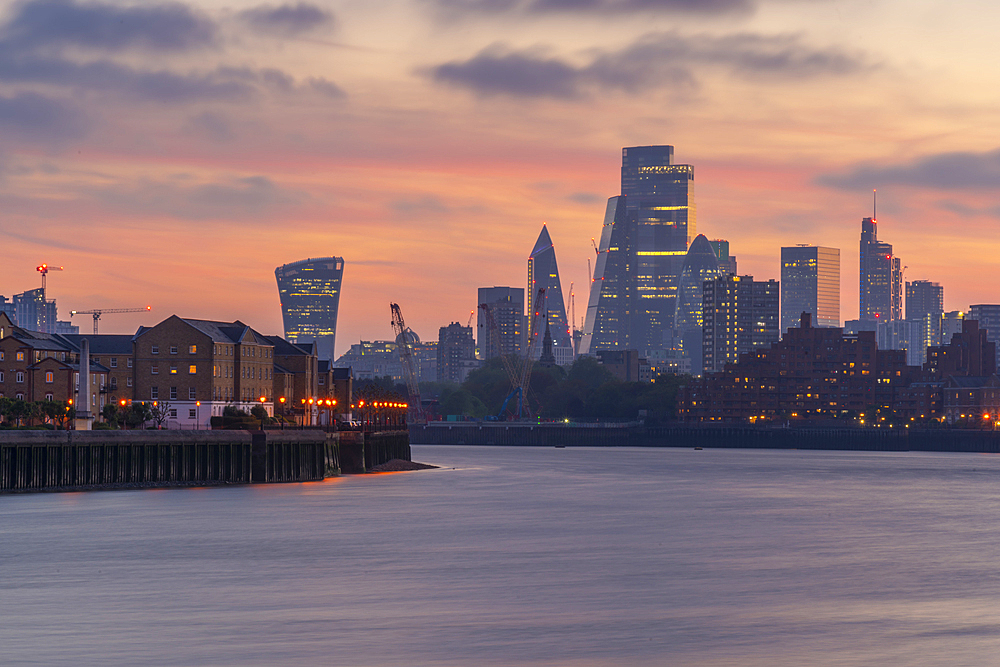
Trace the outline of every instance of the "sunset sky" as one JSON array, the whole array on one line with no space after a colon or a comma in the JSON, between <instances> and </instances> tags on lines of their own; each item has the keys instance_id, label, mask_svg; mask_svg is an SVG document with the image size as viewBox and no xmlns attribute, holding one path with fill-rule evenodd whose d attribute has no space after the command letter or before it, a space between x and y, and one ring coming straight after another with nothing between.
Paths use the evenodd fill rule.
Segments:
<instances>
[{"instance_id":1,"label":"sunset sky","mask_svg":"<svg viewBox=\"0 0 1000 667\"><path fill-rule=\"evenodd\" d=\"M274 267L308 257L343 255L346 265L337 340L338 355L358 340L391 338L389 301L399 302L409 325L428 341L449 321L466 322L480 286L525 284L527 255L545 221L555 244L565 294L575 281L577 322L585 312L587 269L608 197L618 193L621 146L671 143L678 162L694 164L698 233L729 240L742 274L778 279L779 246L808 242L842 248L842 319L857 318L857 252L861 218L871 213L871 188L879 190L879 233L908 267L904 277L942 282L948 311L999 300L1000 211L1000 5L984 1L868 0L357 0L280 5L236 2L0 2L0 294L7 296L41 285L35 266L43 262L66 267L48 278L62 320L72 310L153 305L152 313L103 317L102 333L128 332L171 315L243 321L266 333L282 333Z\"/></svg>"}]
</instances>

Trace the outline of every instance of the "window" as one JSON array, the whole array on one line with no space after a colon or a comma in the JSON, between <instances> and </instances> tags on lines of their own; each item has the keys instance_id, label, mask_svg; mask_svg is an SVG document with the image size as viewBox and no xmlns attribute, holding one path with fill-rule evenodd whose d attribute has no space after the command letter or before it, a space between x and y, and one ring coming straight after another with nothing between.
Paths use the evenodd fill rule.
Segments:
<instances>
[{"instance_id":1,"label":"window","mask_svg":"<svg viewBox=\"0 0 1000 667\"><path fill-rule=\"evenodd\" d=\"M192 364L193 365L189 365L189 374L196 374L197 370L197 369L196 365Z\"/></svg>"},{"instance_id":2,"label":"window","mask_svg":"<svg viewBox=\"0 0 1000 667\"><path fill-rule=\"evenodd\" d=\"M65 362L67 358L67 356L66 352L62 352L61 355L61 360ZM0 359L2 359L2 353L0 353Z\"/></svg>"},{"instance_id":3,"label":"window","mask_svg":"<svg viewBox=\"0 0 1000 667\"><path fill-rule=\"evenodd\" d=\"M110 367L113 368L117 368L118 366L118 358L116 357L111 357L110 360Z\"/></svg>"},{"instance_id":4,"label":"window","mask_svg":"<svg viewBox=\"0 0 1000 667\"><path fill-rule=\"evenodd\" d=\"M18 371L17 373L16 371L15 381L18 383L23 383L24 381L24 373L20 371Z\"/></svg>"},{"instance_id":5,"label":"window","mask_svg":"<svg viewBox=\"0 0 1000 667\"><path fill-rule=\"evenodd\" d=\"M54 397L52 393L46 393L45 396L45 400L52 402Z\"/></svg>"},{"instance_id":6,"label":"window","mask_svg":"<svg viewBox=\"0 0 1000 667\"><path fill-rule=\"evenodd\" d=\"M117 389L118 382L116 377L112 377L110 380L110 385L111 389Z\"/></svg>"},{"instance_id":7,"label":"window","mask_svg":"<svg viewBox=\"0 0 1000 667\"><path fill-rule=\"evenodd\" d=\"M196 388L194 387L190 387L189 390L189 400L196 400Z\"/></svg>"},{"instance_id":8,"label":"window","mask_svg":"<svg viewBox=\"0 0 1000 667\"><path fill-rule=\"evenodd\" d=\"M23 393L19 392L14 397L18 400L24 400L25 395Z\"/></svg>"},{"instance_id":9,"label":"window","mask_svg":"<svg viewBox=\"0 0 1000 667\"><path fill-rule=\"evenodd\" d=\"M3 361L4 359L4 351L0 350L0 361Z\"/></svg>"},{"instance_id":10,"label":"window","mask_svg":"<svg viewBox=\"0 0 1000 667\"><path fill-rule=\"evenodd\" d=\"M0 383L4 382L4 375L2 371L0 371Z\"/></svg>"},{"instance_id":11,"label":"window","mask_svg":"<svg viewBox=\"0 0 1000 667\"><path fill-rule=\"evenodd\" d=\"M131 356L126 359L126 364L127 368L132 368L133 364Z\"/></svg>"},{"instance_id":12,"label":"window","mask_svg":"<svg viewBox=\"0 0 1000 667\"><path fill-rule=\"evenodd\" d=\"M128 387L132 387L133 385L133 381L131 377L127 377L126 380L126 386Z\"/></svg>"},{"instance_id":13,"label":"window","mask_svg":"<svg viewBox=\"0 0 1000 667\"><path fill-rule=\"evenodd\" d=\"M177 354L178 349L177 346L170 346L170 354Z\"/></svg>"},{"instance_id":14,"label":"window","mask_svg":"<svg viewBox=\"0 0 1000 667\"><path fill-rule=\"evenodd\" d=\"M151 354L155 354L153 355L159 354L159 348L156 344L151 347Z\"/></svg>"},{"instance_id":15,"label":"window","mask_svg":"<svg viewBox=\"0 0 1000 667\"><path fill-rule=\"evenodd\" d=\"M25 356L23 351L18 351L16 354L16 360L19 361L24 361Z\"/></svg>"},{"instance_id":16,"label":"window","mask_svg":"<svg viewBox=\"0 0 1000 667\"><path fill-rule=\"evenodd\" d=\"M197 346L195 345L190 345L189 348L189 354L196 354L197 352Z\"/></svg>"},{"instance_id":17,"label":"window","mask_svg":"<svg viewBox=\"0 0 1000 667\"><path fill-rule=\"evenodd\" d=\"M173 408L169 410L169 417L172 418L176 419L177 417L177 409Z\"/></svg>"},{"instance_id":18,"label":"window","mask_svg":"<svg viewBox=\"0 0 1000 667\"><path fill-rule=\"evenodd\" d=\"M158 400L158 386L151 386L150 391L150 396L151 400Z\"/></svg>"},{"instance_id":19,"label":"window","mask_svg":"<svg viewBox=\"0 0 1000 667\"><path fill-rule=\"evenodd\" d=\"M169 397L172 401L177 399L177 387L173 385L170 389L169 393Z\"/></svg>"},{"instance_id":20,"label":"window","mask_svg":"<svg viewBox=\"0 0 1000 667\"><path fill-rule=\"evenodd\" d=\"M150 370L152 375L158 374L158 365L154 364L155 365L152 365Z\"/></svg>"},{"instance_id":21,"label":"window","mask_svg":"<svg viewBox=\"0 0 1000 667\"><path fill-rule=\"evenodd\" d=\"M324 377L320 377L318 381L318 384L321 386L325 385L325 379Z\"/></svg>"},{"instance_id":22,"label":"window","mask_svg":"<svg viewBox=\"0 0 1000 667\"><path fill-rule=\"evenodd\" d=\"M93 357L92 358L92 363L100 364L100 357L95 356Z\"/></svg>"},{"instance_id":23,"label":"window","mask_svg":"<svg viewBox=\"0 0 1000 667\"><path fill-rule=\"evenodd\" d=\"M196 409L190 409L189 412L189 419L196 419Z\"/></svg>"},{"instance_id":24,"label":"window","mask_svg":"<svg viewBox=\"0 0 1000 667\"><path fill-rule=\"evenodd\" d=\"M169 370L170 374L177 374L178 370L176 365L171 365Z\"/></svg>"},{"instance_id":25,"label":"window","mask_svg":"<svg viewBox=\"0 0 1000 667\"><path fill-rule=\"evenodd\" d=\"M48 383L53 383L54 381L54 375L53 371L47 371L45 374L45 382Z\"/></svg>"}]
</instances>

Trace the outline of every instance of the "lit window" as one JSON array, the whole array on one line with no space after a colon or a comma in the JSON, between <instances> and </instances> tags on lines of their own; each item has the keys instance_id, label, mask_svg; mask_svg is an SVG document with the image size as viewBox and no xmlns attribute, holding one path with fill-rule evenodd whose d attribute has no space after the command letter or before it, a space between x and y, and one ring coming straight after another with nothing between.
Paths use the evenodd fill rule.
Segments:
<instances>
[{"instance_id":1,"label":"lit window","mask_svg":"<svg viewBox=\"0 0 1000 667\"><path fill-rule=\"evenodd\" d=\"M193 364L189 366L189 374L196 374L197 370L197 366Z\"/></svg>"},{"instance_id":2,"label":"lit window","mask_svg":"<svg viewBox=\"0 0 1000 667\"><path fill-rule=\"evenodd\" d=\"M195 345L190 345L189 348L189 354L196 354L197 350L197 346Z\"/></svg>"},{"instance_id":3,"label":"lit window","mask_svg":"<svg viewBox=\"0 0 1000 667\"><path fill-rule=\"evenodd\" d=\"M177 374L177 366L175 365L171 365L170 368L170 374Z\"/></svg>"},{"instance_id":4,"label":"lit window","mask_svg":"<svg viewBox=\"0 0 1000 667\"><path fill-rule=\"evenodd\" d=\"M19 361L24 361L24 351L20 351L16 353L16 360Z\"/></svg>"},{"instance_id":5,"label":"lit window","mask_svg":"<svg viewBox=\"0 0 1000 667\"><path fill-rule=\"evenodd\" d=\"M54 381L54 373L51 371L47 371L45 374L45 382L48 383L53 383Z\"/></svg>"},{"instance_id":6,"label":"lit window","mask_svg":"<svg viewBox=\"0 0 1000 667\"><path fill-rule=\"evenodd\" d=\"M155 365L155 364L151 366L151 374L158 374L158 365Z\"/></svg>"}]
</instances>

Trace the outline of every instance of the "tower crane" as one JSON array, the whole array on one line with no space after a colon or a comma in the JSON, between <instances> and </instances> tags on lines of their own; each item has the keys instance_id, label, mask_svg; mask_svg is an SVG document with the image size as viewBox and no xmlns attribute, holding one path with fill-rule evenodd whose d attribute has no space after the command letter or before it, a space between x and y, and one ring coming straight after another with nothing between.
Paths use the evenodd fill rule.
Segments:
<instances>
[{"instance_id":1,"label":"tower crane","mask_svg":"<svg viewBox=\"0 0 1000 667\"><path fill-rule=\"evenodd\" d=\"M101 315L105 313L122 313L143 312L151 310L151 305L144 308L128 308L106 309L95 309L84 311L79 311L75 310L70 312L71 317L78 314L89 314L93 316L93 325L94 334L98 335L98 325Z\"/></svg>"},{"instance_id":2,"label":"tower crane","mask_svg":"<svg viewBox=\"0 0 1000 667\"><path fill-rule=\"evenodd\" d=\"M46 279L48 271L62 271L65 269L61 267L50 266L44 263L35 268L37 272L41 273L42 279L42 289L44 294L46 287Z\"/></svg>"},{"instance_id":3,"label":"tower crane","mask_svg":"<svg viewBox=\"0 0 1000 667\"><path fill-rule=\"evenodd\" d=\"M424 419L412 349L406 333L407 329L399 306L394 303L390 304L392 320L391 322L404 371L408 394L408 414L412 423L423 423Z\"/></svg>"}]
</instances>

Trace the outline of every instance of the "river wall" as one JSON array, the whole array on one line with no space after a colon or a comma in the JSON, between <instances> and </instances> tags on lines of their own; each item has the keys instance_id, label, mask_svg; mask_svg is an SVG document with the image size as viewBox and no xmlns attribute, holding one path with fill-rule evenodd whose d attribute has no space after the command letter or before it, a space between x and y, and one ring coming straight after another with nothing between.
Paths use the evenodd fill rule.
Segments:
<instances>
[{"instance_id":1,"label":"river wall","mask_svg":"<svg viewBox=\"0 0 1000 667\"><path fill-rule=\"evenodd\" d=\"M867 451L923 451L1000 453L1000 431L980 431L957 429L925 429L794 428L710 425L675 425L650 428L640 424L572 424L548 423L432 422L425 425L411 425L410 442L417 444L509 446L674 447L846 450Z\"/></svg>"},{"instance_id":2,"label":"river wall","mask_svg":"<svg viewBox=\"0 0 1000 667\"><path fill-rule=\"evenodd\" d=\"M329 433L319 430L215 431L136 431L0 431L0 493L32 491L60 491L111 488L127 488L294 482L315 481L341 473L342 439L348 457L343 472L362 472L393 458L410 458L409 441L407 432L363 433Z\"/></svg>"}]
</instances>

